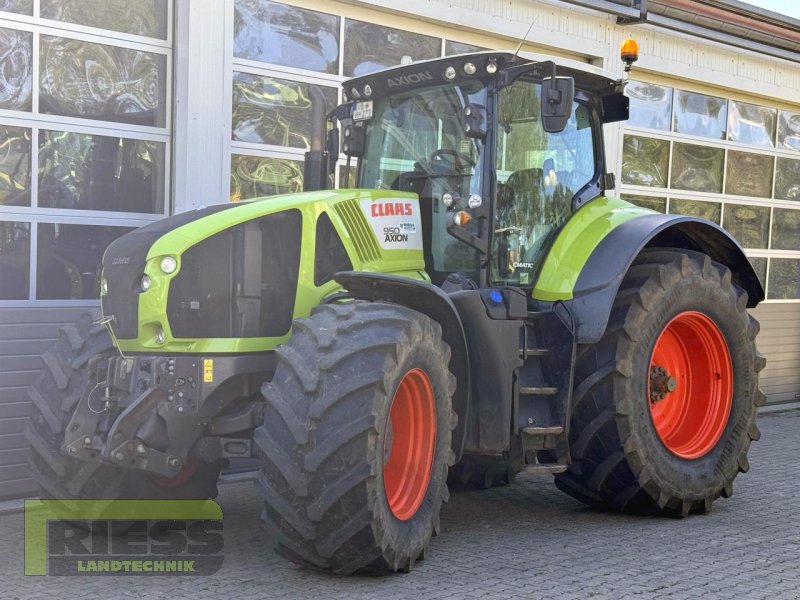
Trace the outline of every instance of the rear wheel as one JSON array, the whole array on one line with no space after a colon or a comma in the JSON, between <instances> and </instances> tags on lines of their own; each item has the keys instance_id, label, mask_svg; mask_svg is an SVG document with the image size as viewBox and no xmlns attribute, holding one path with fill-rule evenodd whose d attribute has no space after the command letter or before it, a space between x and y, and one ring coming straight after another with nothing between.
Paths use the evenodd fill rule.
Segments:
<instances>
[{"instance_id":1,"label":"rear wheel","mask_svg":"<svg viewBox=\"0 0 800 600\"><path fill-rule=\"evenodd\" d=\"M442 340L440 326L426 316L404 307L381 303L352 302L318 307L309 318L296 320L290 342L276 350L278 364L273 380L262 388L266 403L263 425L256 430L254 438L264 457L258 483L265 500L264 522L273 537L277 553L299 564L337 572L410 570L423 557L431 535L438 531L440 505L447 500L446 471L452 462L451 433L457 422L450 404L456 381L448 369L450 349Z\"/></svg>"},{"instance_id":2,"label":"rear wheel","mask_svg":"<svg viewBox=\"0 0 800 600\"><path fill-rule=\"evenodd\" d=\"M216 497L216 485L221 463L188 463L186 469L173 479L157 478L143 472L122 469L99 463L80 461L69 457L62 452L65 429L88 383L88 362L91 357L113 350L111 340L104 328L93 324L93 315L85 313L76 323L61 327L58 343L42 355L43 368L40 376L28 390L33 409L25 434L30 447L29 467L34 478L40 488L42 497L52 499L203 499Z\"/></svg>"},{"instance_id":3,"label":"rear wheel","mask_svg":"<svg viewBox=\"0 0 800 600\"><path fill-rule=\"evenodd\" d=\"M592 506L636 513L680 515L709 511L715 498L731 496L734 477L749 468L747 454L751 441L759 439L755 409L766 400L758 388L758 373L766 363L754 346L759 324L746 313L747 295L731 281L731 271L701 254L687 251L647 250L633 263L618 292L605 335L598 343L579 348L569 437L572 462L567 472L556 476L556 485L563 491Z\"/></svg>"}]
</instances>

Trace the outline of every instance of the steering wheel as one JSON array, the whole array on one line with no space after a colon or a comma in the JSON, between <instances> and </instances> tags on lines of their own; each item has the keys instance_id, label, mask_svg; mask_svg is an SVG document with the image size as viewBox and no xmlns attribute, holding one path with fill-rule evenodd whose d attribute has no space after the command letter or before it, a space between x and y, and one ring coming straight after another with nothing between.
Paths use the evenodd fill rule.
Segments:
<instances>
[{"instance_id":1,"label":"steering wheel","mask_svg":"<svg viewBox=\"0 0 800 600\"><path fill-rule=\"evenodd\" d=\"M429 161L433 171L436 171L434 165L443 163L447 166L449 171L454 171L458 173L463 173L466 169L462 163L466 163L467 167L472 167L476 166L476 161L472 159L469 155L449 149L437 149L431 153Z\"/></svg>"}]
</instances>

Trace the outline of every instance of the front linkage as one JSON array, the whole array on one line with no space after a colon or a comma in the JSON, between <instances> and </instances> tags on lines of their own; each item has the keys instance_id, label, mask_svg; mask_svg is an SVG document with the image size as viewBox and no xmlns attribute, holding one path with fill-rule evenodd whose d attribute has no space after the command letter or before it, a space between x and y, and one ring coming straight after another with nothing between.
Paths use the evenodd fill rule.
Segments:
<instances>
[{"instance_id":1,"label":"front linkage","mask_svg":"<svg viewBox=\"0 0 800 600\"><path fill-rule=\"evenodd\" d=\"M63 450L73 458L145 471L168 479L177 476L193 456L205 463L232 457L249 457L251 450L250 436L241 436L261 422L263 402L259 393L261 385L275 368L272 353L225 356L176 355L172 356L142 355L128 356L98 355L89 361L89 382L66 429Z\"/></svg>"}]
</instances>

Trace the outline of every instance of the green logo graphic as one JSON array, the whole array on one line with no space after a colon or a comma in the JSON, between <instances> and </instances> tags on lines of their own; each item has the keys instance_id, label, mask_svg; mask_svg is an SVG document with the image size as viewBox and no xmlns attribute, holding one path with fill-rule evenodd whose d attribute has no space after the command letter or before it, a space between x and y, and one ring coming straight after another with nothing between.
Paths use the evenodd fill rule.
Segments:
<instances>
[{"instance_id":1,"label":"green logo graphic","mask_svg":"<svg viewBox=\"0 0 800 600\"><path fill-rule=\"evenodd\" d=\"M207 500L25 500L25 575L209 575L218 571L223 562L222 510L216 502Z\"/></svg>"}]
</instances>

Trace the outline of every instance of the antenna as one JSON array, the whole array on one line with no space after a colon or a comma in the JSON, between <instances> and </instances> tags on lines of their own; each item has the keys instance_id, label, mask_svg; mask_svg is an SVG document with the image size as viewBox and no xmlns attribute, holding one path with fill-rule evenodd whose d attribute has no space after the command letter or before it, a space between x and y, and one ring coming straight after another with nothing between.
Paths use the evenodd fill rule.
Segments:
<instances>
[{"instance_id":1,"label":"antenna","mask_svg":"<svg viewBox=\"0 0 800 600\"><path fill-rule=\"evenodd\" d=\"M513 55L511 60L513 61L517 56L520 51L523 44L527 39L530 33L538 18L536 15L531 23L528 28L524 36L520 41Z\"/></svg>"}]
</instances>

